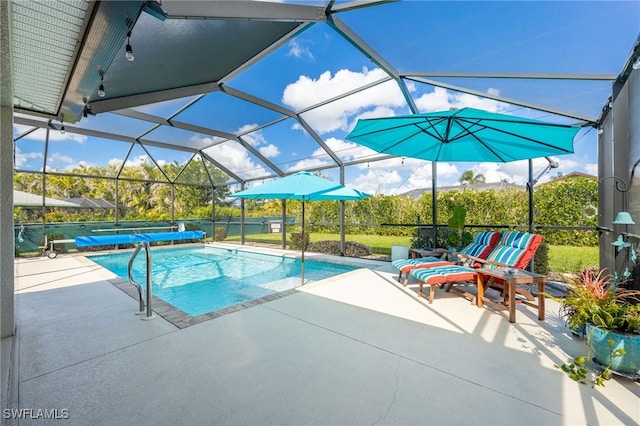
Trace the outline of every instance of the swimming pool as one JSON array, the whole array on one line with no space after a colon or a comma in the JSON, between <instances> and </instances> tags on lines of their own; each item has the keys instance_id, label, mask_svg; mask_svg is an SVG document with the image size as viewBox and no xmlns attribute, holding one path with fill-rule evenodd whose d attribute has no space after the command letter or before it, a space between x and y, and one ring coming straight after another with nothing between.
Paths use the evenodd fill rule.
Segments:
<instances>
[{"instance_id":1,"label":"swimming pool","mask_svg":"<svg viewBox=\"0 0 640 426\"><path fill-rule=\"evenodd\" d=\"M152 249L152 294L191 316L197 316L300 286L301 260L287 257L202 246L184 248ZM305 259L305 283L323 279L357 269L357 267ZM131 252L91 256L87 258L126 280L128 279L127 269ZM145 256L141 253L136 258L133 264L133 278L144 286L146 270Z\"/></svg>"}]
</instances>

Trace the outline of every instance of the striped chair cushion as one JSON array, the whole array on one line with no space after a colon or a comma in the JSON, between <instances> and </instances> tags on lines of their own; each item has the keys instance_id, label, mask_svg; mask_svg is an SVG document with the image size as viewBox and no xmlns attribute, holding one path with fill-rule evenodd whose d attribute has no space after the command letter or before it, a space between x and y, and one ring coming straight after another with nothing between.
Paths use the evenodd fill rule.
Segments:
<instances>
[{"instance_id":1,"label":"striped chair cushion","mask_svg":"<svg viewBox=\"0 0 640 426\"><path fill-rule=\"evenodd\" d=\"M455 265L455 262L448 262L436 257L424 257L426 258L408 259L399 259L392 262L392 265L399 270L403 272L406 272L414 268L429 267L447 265Z\"/></svg>"},{"instance_id":2,"label":"striped chair cushion","mask_svg":"<svg viewBox=\"0 0 640 426\"><path fill-rule=\"evenodd\" d=\"M479 232L475 234L472 242L460 251L461 254L472 256L484 259L490 254L493 248L500 239L500 232ZM405 273L417 267L434 267L455 265L457 263L445 261L438 257L425 257L414 259L399 259L392 262L392 266ZM482 265L475 261L472 267L479 267Z\"/></svg>"},{"instance_id":3,"label":"striped chair cushion","mask_svg":"<svg viewBox=\"0 0 640 426\"><path fill-rule=\"evenodd\" d=\"M487 258L487 260L504 264L520 269L524 269L533 257L543 238L541 235L514 231L507 231L502 233L500 241ZM487 265L487 267L495 268L498 265Z\"/></svg>"},{"instance_id":4,"label":"striped chair cushion","mask_svg":"<svg viewBox=\"0 0 640 426\"><path fill-rule=\"evenodd\" d=\"M433 268L417 268L412 270L411 274L419 280L430 285L437 285L451 282L475 280L476 275L476 269L455 265L451 266L445 266Z\"/></svg>"},{"instance_id":5,"label":"striped chair cushion","mask_svg":"<svg viewBox=\"0 0 640 426\"><path fill-rule=\"evenodd\" d=\"M423 263L433 262L441 259L434 257L425 257L423 258L400 259L393 261L392 260L392 265L395 267L399 269L404 266L407 265L414 265L418 264Z\"/></svg>"},{"instance_id":6,"label":"striped chair cushion","mask_svg":"<svg viewBox=\"0 0 640 426\"><path fill-rule=\"evenodd\" d=\"M486 259L490 254L500 239L501 233L499 232L479 232L474 235L473 243L471 243L460 251L460 254ZM475 267L479 267L483 265L479 262L475 262L470 266Z\"/></svg>"},{"instance_id":7,"label":"striped chair cushion","mask_svg":"<svg viewBox=\"0 0 640 426\"><path fill-rule=\"evenodd\" d=\"M479 232L474 235L473 242L482 245L491 246L495 246L500 241L501 237L501 232L484 231L486 232Z\"/></svg>"}]
</instances>

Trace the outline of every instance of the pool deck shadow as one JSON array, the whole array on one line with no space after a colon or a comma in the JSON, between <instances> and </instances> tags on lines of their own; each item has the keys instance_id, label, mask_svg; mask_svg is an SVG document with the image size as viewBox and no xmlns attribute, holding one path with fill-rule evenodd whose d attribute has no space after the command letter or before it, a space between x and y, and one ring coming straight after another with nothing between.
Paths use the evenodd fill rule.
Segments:
<instances>
[{"instance_id":1,"label":"pool deck shadow","mask_svg":"<svg viewBox=\"0 0 640 426\"><path fill-rule=\"evenodd\" d=\"M209 318L192 317L197 322L183 328L161 316L146 322L137 317L138 302L118 288L113 275L80 256L62 255L57 258L16 259L16 316L18 325L13 344L16 368L11 372L17 394L9 397L22 410L55 409L69 417L61 422L73 425L327 424L333 425L370 424L587 425L640 425L640 384L615 376L603 389L577 384L554 366L584 352L584 343L572 337L558 314L558 305L548 300L545 322L538 321L535 310L519 305L516 324L509 323L505 312L477 308L460 296L439 290L433 305L416 297L416 286L401 287L395 280L396 274L389 262L366 261L364 268L288 291L284 295ZM19 425L62 423L25 416ZM296 256L296 252L278 251L284 255Z\"/></svg>"}]
</instances>

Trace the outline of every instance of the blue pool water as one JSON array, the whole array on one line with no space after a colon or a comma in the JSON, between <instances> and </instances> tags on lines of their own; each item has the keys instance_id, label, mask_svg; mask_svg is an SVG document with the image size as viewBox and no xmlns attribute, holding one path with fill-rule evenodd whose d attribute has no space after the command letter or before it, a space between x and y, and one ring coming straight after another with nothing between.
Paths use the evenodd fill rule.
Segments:
<instances>
[{"instance_id":1,"label":"blue pool water","mask_svg":"<svg viewBox=\"0 0 640 426\"><path fill-rule=\"evenodd\" d=\"M222 249L202 246L172 249L152 249L152 290L154 295L175 307L192 316L200 315L233 305L297 287L301 284L301 260L277 256ZM305 259L305 283L320 280L356 269L356 267L322 262ZM126 280L128 264L131 252L92 256L87 258ZM141 285L145 286L146 260L144 252L140 252L133 263L133 277Z\"/></svg>"}]
</instances>

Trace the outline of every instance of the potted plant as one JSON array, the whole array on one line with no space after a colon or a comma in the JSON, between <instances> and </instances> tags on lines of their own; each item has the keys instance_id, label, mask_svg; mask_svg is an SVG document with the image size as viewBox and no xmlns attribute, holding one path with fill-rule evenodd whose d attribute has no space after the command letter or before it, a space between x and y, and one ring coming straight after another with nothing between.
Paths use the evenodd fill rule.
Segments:
<instances>
[{"instance_id":1,"label":"potted plant","mask_svg":"<svg viewBox=\"0 0 640 426\"><path fill-rule=\"evenodd\" d=\"M574 334L580 335L586 339L588 348L587 355L574 358L573 362L559 367L566 372L575 380L586 384L588 372L586 365L591 356L603 369L593 380L594 385L603 385L613 372L636 379L640 378L640 292L619 287L612 277L603 270L593 268L582 271L578 279L570 280L571 288L563 300L550 296L561 304L561 313L566 319L568 325Z\"/></svg>"}]
</instances>

